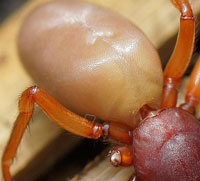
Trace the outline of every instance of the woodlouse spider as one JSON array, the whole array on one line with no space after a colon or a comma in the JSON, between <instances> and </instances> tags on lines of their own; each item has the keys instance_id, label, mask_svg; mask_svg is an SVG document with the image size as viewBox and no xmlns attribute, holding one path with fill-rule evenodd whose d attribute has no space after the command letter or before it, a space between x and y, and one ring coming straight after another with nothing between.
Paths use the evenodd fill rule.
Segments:
<instances>
[{"instance_id":1,"label":"woodlouse spider","mask_svg":"<svg viewBox=\"0 0 200 181\"><path fill-rule=\"evenodd\" d=\"M198 59L191 76L184 104L176 108L177 94L177 88L190 61L193 49L195 33L195 21L191 6L188 0L172 0L172 2L181 13L179 33L176 46L164 73L164 80L161 106L159 100L162 84L161 71L158 55L143 33L127 20L110 11L91 4L73 0L60 0L48 4L41 7L28 17L21 31L19 41L19 52L25 66L36 81L40 85L54 94L62 95L61 102L69 105L70 109L81 114L89 113L108 121L103 124L96 122L92 122L68 110L41 88L37 86L31 87L24 91L19 101L19 113L10 138L2 158L2 168L5 181L11 181L10 168L18 146L25 130L32 116L35 102L54 121L60 126L70 132L87 138L96 139L102 137L111 141L117 141L120 145L111 151L110 160L113 165L126 167L134 165L136 173L132 179L144 181L200 181L200 122L194 117L196 107L199 103L200 93L200 58ZM134 66L139 66L141 71L137 71ZM142 95L138 94L139 89L143 89ZM55 73L60 62L59 73ZM56 66L49 68L53 61ZM39 59L40 64L35 60Z\"/></svg>"}]
</instances>

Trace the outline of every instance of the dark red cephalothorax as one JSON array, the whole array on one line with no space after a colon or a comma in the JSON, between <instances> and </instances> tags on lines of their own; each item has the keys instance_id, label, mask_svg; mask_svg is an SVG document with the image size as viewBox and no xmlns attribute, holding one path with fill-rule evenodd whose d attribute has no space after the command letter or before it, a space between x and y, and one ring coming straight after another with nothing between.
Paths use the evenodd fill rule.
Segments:
<instances>
[{"instance_id":1,"label":"dark red cephalothorax","mask_svg":"<svg viewBox=\"0 0 200 181\"><path fill-rule=\"evenodd\" d=\"M179 108L167 108L159 111L155 113L155 115L148 116L141 122L140 126L133 131L133 158L134 166L137 172L138 177L143 181L168 181L166 180L174 181L196 181L200 180L200 125L198 120L194 116L187 112Z\"/></svg>"}]
</instances>

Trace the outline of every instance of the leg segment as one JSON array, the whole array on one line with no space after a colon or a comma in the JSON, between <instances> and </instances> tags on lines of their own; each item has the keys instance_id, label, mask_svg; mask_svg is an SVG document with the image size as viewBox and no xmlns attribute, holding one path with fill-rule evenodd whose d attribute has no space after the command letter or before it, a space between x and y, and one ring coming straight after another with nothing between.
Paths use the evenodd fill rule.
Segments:
<instances>
[{"instance_id":1,"label":"leg segment","mask_svg":"<svg viewBox=\"0 0 200 181\"><path fill-rule=\"evenodd\" d=\"M126 146L122 146L120 147L116 147L112 149L114 150L111 150L110 155L110 161L113 166L117 167L121 166L122 167L127 167L132 166L133 162L132 152L131 148L130 148Z\"/></svg>"},{"instance_id":2,"label":"leg segment","mask_svg":"<svg viewBox=\"0 0 200 181\"><path fill-rule=\"evenodd\" d=\"M188 88L185 99L185 101L187 102L180 106L181 108L193 114L195 114L195 107L199 104L200 96L200 56L192 72L189 83Z\"/></svg>"},{"instance_id":3,"label":"leg segment","mask_svg":"<svg viewBox=\"0 0 200 181\"><path fill-rule=\"evenodd\" d=\"M138 179L138 176L137 178L135 174L131 176L128 181L140 181L140 179Z\"/></svg>"},{"instance_id":4,"label":"leg segment","mask_svg":"<svg viewBox=\"0 0 200 181\"><path fill-rule=\"evenodd\" d=\"M156 110L152 108L146 104L142 106L139 111L142 119L144 119L148 116L149 116L153 115Z\"/></svg>"},{"instance_id":5,"label":"leg segment","mask_svg":"<svg viewBox=\"0 0 200 181\"><path fill-rule=\"evenodd\" d=\"M51 119L57 123L61 127L74 134L88 138L97 139L102 136L108 138L119 140L119 142L126 144L132 144L132 138L130 133L132 132L131 128L130 128L116 124L107 124L107 123L103 125L99 123L88 121L88 120L73 113L64 107L53 98L46 92L42 89L36 86L33 86L26 90L22 95L19 101L19 114L15 122L10 138L3 155L2 160L2 164L3 174L5 181L12 181L9 169L12 163L12 161L16 154L17 149L22 137L34 111L34 104L37 103Z\"/></svg>"},{"instance_id":6,"label":"leg segment","mask_svg":"<svg viewBox=\"0 0 200 181\"><path fill-rule=\"evenodd\" d=\"M164 73L164 84L162 101L161 108L168 107L172 107L176 106L177 96L177 87L184 73L187 68L190 61L192 55L194 42L195 34L195 21L191 6L188 0L171 0L172 2L175 6L181 12L180 23L180 29L177 41L176 46L167 66Z\"/></svg>"},{"instance_id":7,"label":"leg segment","mask_svg":"<svg viewBox=\"0 0 200 181\"><path fill-rule=\"evenodd\" d=\"M110 160L111 164L115 167L129 167L133 165L133 161L132 150L130 147L126 146L120 146L122 147L117 147L113 148L110 152ZM135 172L129 179L128 181L139 181L139 179L140 178L136 177Z\"/></svg>"}]
</instances>

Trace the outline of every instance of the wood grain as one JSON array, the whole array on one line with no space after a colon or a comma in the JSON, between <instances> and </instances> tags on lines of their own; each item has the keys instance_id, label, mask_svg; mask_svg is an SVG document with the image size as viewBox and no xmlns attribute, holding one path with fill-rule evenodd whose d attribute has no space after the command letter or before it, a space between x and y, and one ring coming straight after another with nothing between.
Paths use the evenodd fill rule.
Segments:
<instances>
[{"instance_id":1,"label":"wood grain","mask_svg":"<svg viewBox=\"0 0 200 181\"><path fill-rule=\"evenodd\" d=\"M0 150L0 156L8 138L17 113L17 104L19 96L24 89L34 84L34 83L26 72L21 64L17 54L17 49L16 45L17 35L24 18L32 9L42 3L44 3L49 0L33 0L35 1L30 1L5 21L0 27L0 80L1 84L0 95ZM175 8L171 5L170 1L162 0L154 1L156 0L104 0L106 1L98 0L87 0L111 9L123 15L135 23L148 37L153 43L156 48L160 47L168 40L176 34L179 24L179 14ZM53 123L39 110L37 110L30 126L21 144L17 158L12 168L12 173L15 174L26 167L34 158L52 142L56 141L62 133L62 130ZM124 178L119 181L127 180L125 177L132 173L132 168L126 169L116 169L111 167L107 161L102 161L95 167L88 172L88 177L82 177L83 181L85 179L94 178L98 175L99 180L116 180L122 177ZM55 157L54 161L65 152L70 147L63 147L63 153L55 154L56 149L48 153L47 157ZM196 14L200 12L200 0L193 0L192 2ZM41 171L41 167L37 167L33 170L39 174ZM44 167L48 168L52 163L49 163ZM66 142L70 138L65 138Z\"/></svg>"}]
</instances>

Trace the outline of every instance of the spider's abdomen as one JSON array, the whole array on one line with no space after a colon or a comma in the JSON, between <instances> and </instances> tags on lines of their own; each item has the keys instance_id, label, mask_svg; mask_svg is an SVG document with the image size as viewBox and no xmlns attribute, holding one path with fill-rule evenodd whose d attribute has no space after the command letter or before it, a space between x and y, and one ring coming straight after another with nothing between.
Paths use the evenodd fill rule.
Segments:
<instances>
[{"instance_id":1,"label":"spider's abdomen","mask_svg":"<svg viewBox=\"0 0 200 181\"><path fill-rule=\"evenodd\" d=\"M104 120L121 122L135 128L138 122L138 110L145 104L149 104L155 107L159 107L162 90L163 74L159 56L157 52L151 43L143 33L133 24L128 20L113 12L93 4L76 0L61 0L57 1L52 1L36 9L26 20L20 32L18 44L20 57L28 71L38 85L46 90L61 103L73 112L83 115L87 114L91 114Z\"/></svg>"},{"instance_id":2,"label":"spider's abdomen","mask_svg":"<svg viewBox=\"0 0 200 181\"><path fill-rule=\"evenodd\" d=\"M185 111L178 108L168 108L170 109L165 109L156 114L156 116L146 118L141 124L133 133L134 138L133 143L133 150L134 164L136 171L137 176L143 181L200 181L200 124L198 120L190 114Z\"/></svg>"}]
</instances>

